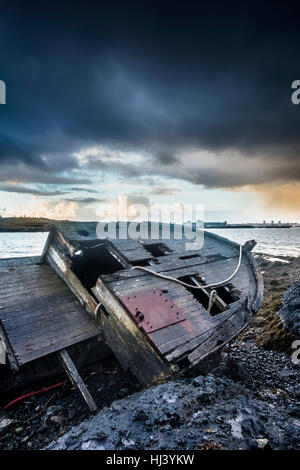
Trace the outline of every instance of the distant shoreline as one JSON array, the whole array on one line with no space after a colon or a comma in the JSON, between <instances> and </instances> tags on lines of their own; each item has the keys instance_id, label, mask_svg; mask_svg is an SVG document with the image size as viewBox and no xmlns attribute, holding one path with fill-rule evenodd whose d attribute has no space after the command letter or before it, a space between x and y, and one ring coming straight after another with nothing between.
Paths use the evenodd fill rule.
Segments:
<instances>
[{"instance_id":1,"label":"distant shoreline","mask_svg":"<svg viewBox=\"0 0 300 470\"><path fill-rule=\"evenodd\" d=\"M43 218L38 218L16 217L9 218L0 218L0 232L35 232L39 231L40 232L49 231L51 225L56 223L56 221L51 219Z\"/></svg>"},{"instance_id":2,"label":"distant shoreline","mask_svg":"<svg viewBox=\"0 0 300 470\"><path fill-rule=\"evenodd\" d=\"M9 217L11 218L0 218L0 232L38 232L36 231L44 232L49 230L53 224L57 223L68 222L67 220L61 221L53 220L45 218ZM238 229L261 228L285 228L300 227L300 224L278 223L250 223L230 224L226 222L204 222L204 229ZM74 223L74 221L70 221L70 223Z\"/></svg>"}]
</instances>

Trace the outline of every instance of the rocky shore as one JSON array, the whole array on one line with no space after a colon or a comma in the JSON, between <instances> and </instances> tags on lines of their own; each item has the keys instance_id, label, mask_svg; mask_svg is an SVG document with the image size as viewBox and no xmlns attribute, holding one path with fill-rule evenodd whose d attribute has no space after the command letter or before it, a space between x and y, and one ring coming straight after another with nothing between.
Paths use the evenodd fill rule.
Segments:
<instances>
[{"instance_id":1,"label":"rocky shore","mask_svg":"<svg viewBox=\"0 0 300 470\"><path fill-rule=\"evenodd\" d=\"M257 259L264 274L265 288L265 298L259 313L245 332L231 347L231 351L223 350L221 363L210 375L179 379L141 390L135 379L122 371L113 357L85 372L85 380L99 408L96 416L90 416L82 399L74 389L53 391L26 399L0 414L0 449L197 449L300 449L300 417L299 408L300 394L299 377L300 365L293 362L291 356L292 344L298 332L284 318L291 307L295 313L298 307L294 300L298 293L282 295L300 279L300 258L281 258L274 260L260 254ZM297 314L295 314L292 325L297 325ZM284 314L277 314L289 305Z\"/></svg>"},{"instance_id":2,"label":"rocky shore","mask_svg":"<svg viewBox=\"0 0 300 470\"><path fill-rule=\"evenodd\" d=\"M300 442L300 414L296 403L300 396L300 390L296 380L298 371L284 354L262 351L253 346L241 343L234 345L230 365L225 355L220 369L216 373L189 379L172 381L141 391L123 399L115 401L108 407L103 408L95 417L90 418L68 432L47 448L53 449L174 449L241 449L245 450L265 448L274 449L294 449Z\"/></svg>"},{"instance_id":3,"label":"rocky shore","mask_svg":"<svg viewBox=\"0 0 300 470\"><path fill-rule=\"evenodd\" d=\"M300 281L300 257L295 258L287 257L278 257L274 259L266 255L257 255L256 258L262 272L264 279L264 300L258 313L240 339L246 341L250 340L259 347L266 349L271 349L288 353L292 353L291 346L295 338L295 330L292 334L292 328L288 328L284 323L283 317L278 314L280 309L289 303L288 294L283 298L284 294L295 284ZM294 301L298 302L296 296ZM300 297L298 301L300 304Z\"/></svg>"}]
</instances>

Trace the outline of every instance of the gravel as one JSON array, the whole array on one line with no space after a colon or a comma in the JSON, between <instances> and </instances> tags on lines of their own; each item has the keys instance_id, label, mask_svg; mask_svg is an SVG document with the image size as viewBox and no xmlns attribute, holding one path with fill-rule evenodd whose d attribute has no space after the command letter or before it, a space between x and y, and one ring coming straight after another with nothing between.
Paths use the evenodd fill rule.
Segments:
<instances>
[{"instance_id":1,"label":"gravel","mask_svg":"<svg viewBox=\"0 0 300 470\"><path fill-rule=\"evenodd\" d=\"M221 366L215 373L194 378L171 381L136 393L128 397L115 401L109 406L102 409L97 415L86 420L65 434L50 445L48 449L118 449L199 449L203 448L230 449L300 449L300 414L297 405L297 398L299 394L298 378L299 370L285 354L260 350L252 345L235 343L232 347L230 363L225 353Z\"/></svg>"},{"instance_id":2,"label":"gravel","mask_svg":"<svg viewBox=\"0 0 300 470\"><path fill-rule=\"evenodd\" d=\"M85 381L98 407L98 414L91 416L82 398L74 388L53 390L27 399L0 413L0 449L201 449L300 449L300 422L299 403L300 399L299 366L292 361L290 346L290 337L284 336L274 319L286 302L281 296L294 283L300 279L300 259L288 259L289 263L273 263L260 255L258 260L264 273L266 293L262 308L246 332L231 347L230 355L223 350L221 364L209 375L175 380L142 390L137 381L122 370L115 358L111 357L84 371ZM44 384L39 384L38 388L42 388Z\"/></svg>"}]
</instances>

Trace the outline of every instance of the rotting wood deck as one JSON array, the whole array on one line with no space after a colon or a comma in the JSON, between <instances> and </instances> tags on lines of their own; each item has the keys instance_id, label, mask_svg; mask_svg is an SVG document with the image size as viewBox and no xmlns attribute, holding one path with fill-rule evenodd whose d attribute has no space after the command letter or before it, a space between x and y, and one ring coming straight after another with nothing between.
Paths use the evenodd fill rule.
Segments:
<instances>
[{"instance_id":1,"label":"rotting wood deck","mask_svg":"<svg viewBox=\"0 0 300 470\"><path fill-rule=\"evenodd\" d=\"M240 268L235 276L226 287L227 291L218 292L216 305L212 311L208 312L205 300L199 298L194 290L131 268L138 265L147 266L154 272L165 274L192 284L194 279L205 284L215 283L229 277L236 267L239 257L239 245L223 238L206 232L204 245L201 250L185 251L185 240L165 239L110 239L102 240L103 248L98 248L100 241L96 233L97 223L69 223L63 222L54 229L45 258L70 287L93 316L96 307L88 304L89 294L93 293L100 303L98 319L104 339L125 369L129 368L143 385L148 385L162 375L166 376L177 370L193 366L215 352L232 339L246 326L256 313L262 299L263 285L261 276L249 249L245 247ZM153 306L156 310L161 308L158 295L160 292L178 313L180 321L174 319L170 313L162 313L165 318L160 326L151 331L151 323L156 314L146 300L153 292ZM118 268L107 270L108 259L99 254L101 250L107 250L119 264ZM84 272L95 271L92 280L83 275ZM145 315L149 321L148 331L142 319ZM134 301L137 297L135 311L130 306ZM210 288L203 297L208 301ZM82 264L78 266L78 259ZM74 270L77 274L74 279Z\"/></svg>"},{"instance_id":2,"label":"rotting wood deck","mask_svg":"<svg viewBox=\"0 0 300 470\"><path fill-rule=\"evenodd\" d=\"M205 233L205 243L201 250L185 251L185 240L161 239L123 240L119 239L99 240L96 233L97 223L61 222L51 229L40 263L34 258L0 261L0 271L3 281L0 288L0 306L6 307L0 311L1 324L13 360L19 366L37 358L65 348L69 345L100 334L101 338L114 353L125 370L129 369L138 379L142 385L148 385L179 370L185 370L198 364L218 350L237 335L251 320L260 306L263 290L262 278L249 249L245 246L240 268L234 278L223 288L217 289L217 299L211 311L207 307L210 288L198 296L195 290L132 268L139 265L148 267L153 271L190 283L216 283L230 276L239 261L239 245L216 235ZM168 307L162 305L163 300L168 303Z\"/></svg>"},{"instance_id":3,"label":"rotting wood deck","mask_svg":"<svg viewBox=\"0 0 300 470\"><path fill-rule=\"evenodd\" d=\"M187 360L191 365L197 363L201 357L207 355L236 335L239 330L250 320L252 312L247 310L245 301L251 306L257 294L255 287L256 282L252 268L245 258L237 274L230 284L232 292L237 293L237 299L230 304L229 308L215 316L211 315L187 288L174 283L137 270L125 269L113 274L100 276L94 291L99 300L105 297L105 285L117 298L121 299L132 296L139 296L152 289L154 293L157 289L166 294L173 303L176 309L184 314L184 319L179 322L167 325L147 334L148 340L166 361L170 365L177 361ZM208 237L200 256L198 252L184 252L183 242L171 240L164 240L164 245L171 251L164 255L155 257L158 264L151 265L151 270L176 278L195 276L204 277L206 284L217 282L229 277L238 261L238 249L234 246L220 245L220 241ZM134 259L134 250L128 250L124 242L109 241L118 251L120 256L135 264L141 259L154 259L147 251L147 244L156 244L152 241L145 240L138 253L138 259ZM144 258L139 252L144 249Z\"/></svg>"},{"instance_id":4,"label":"rotting wood deck","mask_svg":"<svg viewBox=\"0 0 300 470\"><path fill-rule=\"evenodd\" d=\"M50 266L38 264L40 257L28 257L26 258L0 259L0 323L3 336L12 356L10 360L14 361L15 369L29 362L80 342L101 335L101 328L88 317L79 302L66 285L56 274Z\"/></svg>"}]
</instances>

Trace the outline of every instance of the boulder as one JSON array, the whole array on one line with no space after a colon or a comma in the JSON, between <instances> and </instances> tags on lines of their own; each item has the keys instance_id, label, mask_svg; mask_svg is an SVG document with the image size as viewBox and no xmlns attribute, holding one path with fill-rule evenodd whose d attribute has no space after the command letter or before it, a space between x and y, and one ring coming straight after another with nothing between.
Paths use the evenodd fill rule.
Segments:
<instances>
[{"instance_id":1,"label":"boulder","mask_svg":"<svg viewBox=\"0 0 300 470\"><path fill-rule=\"evenodd\" d=\"M281 307L278 312L285 329L289 331L295 339L300 338L300 282L296 282L286 291L282 297L282 303Z\"/></svg>"}]
</instances>

